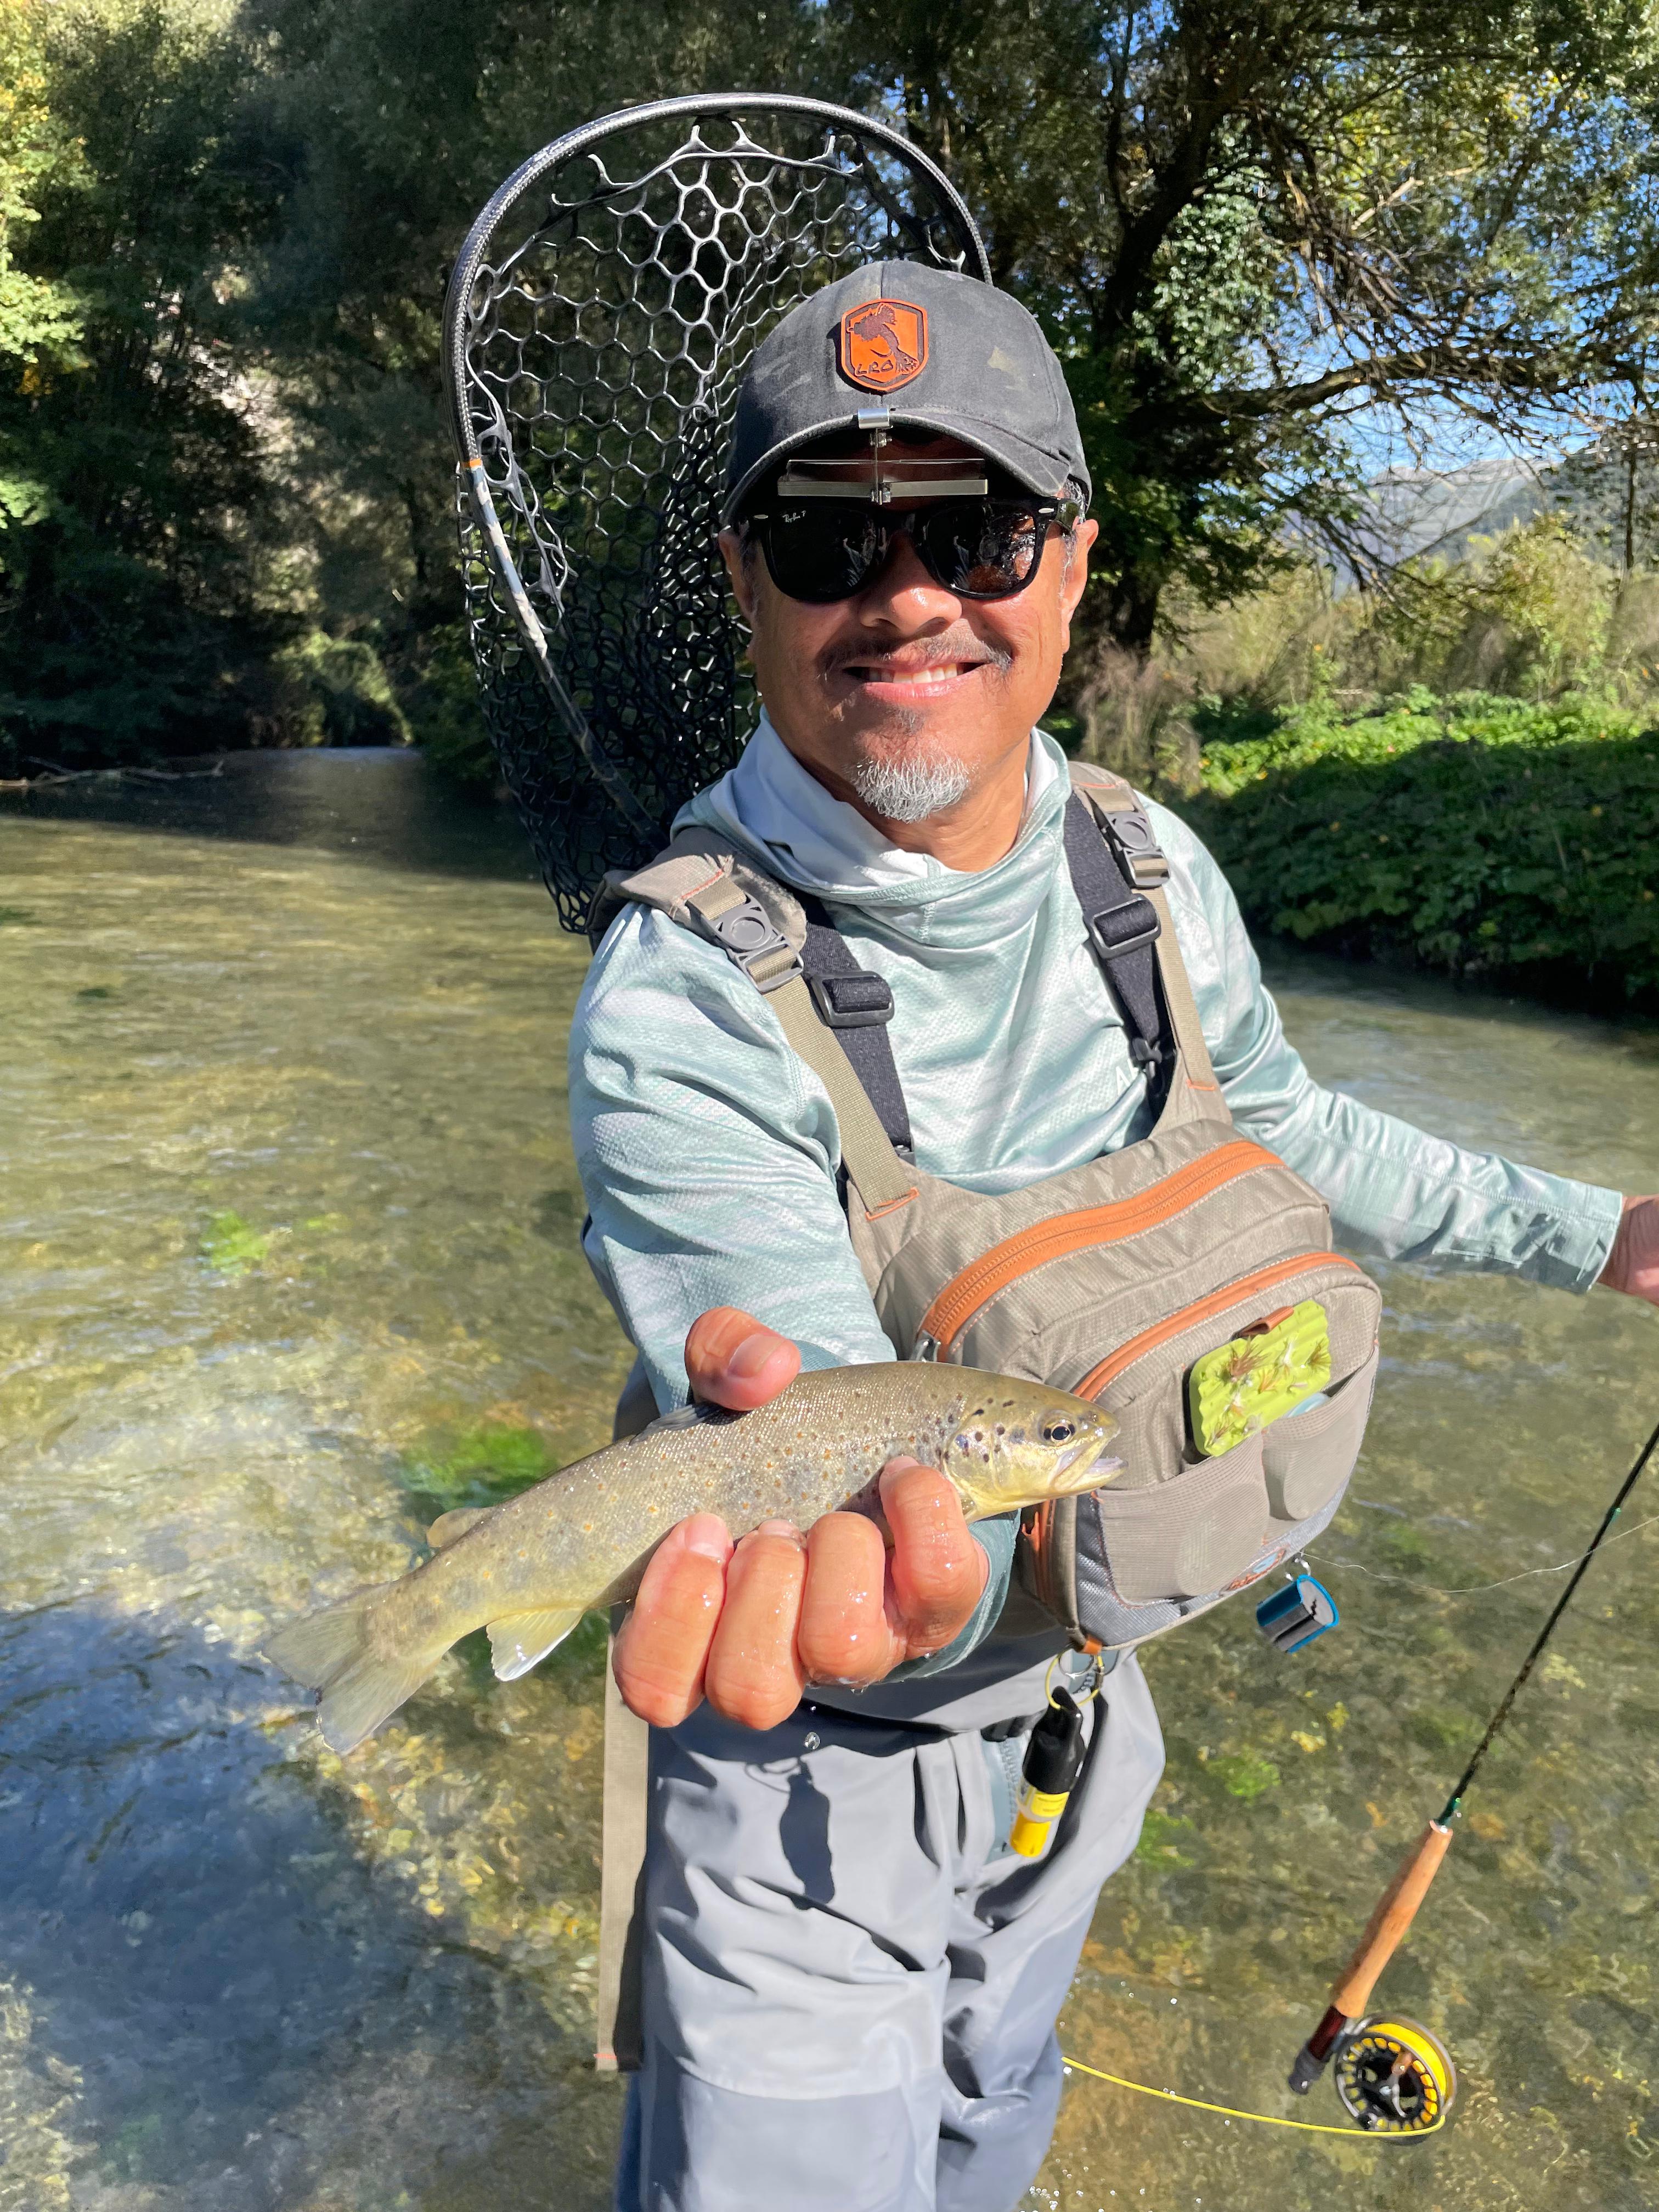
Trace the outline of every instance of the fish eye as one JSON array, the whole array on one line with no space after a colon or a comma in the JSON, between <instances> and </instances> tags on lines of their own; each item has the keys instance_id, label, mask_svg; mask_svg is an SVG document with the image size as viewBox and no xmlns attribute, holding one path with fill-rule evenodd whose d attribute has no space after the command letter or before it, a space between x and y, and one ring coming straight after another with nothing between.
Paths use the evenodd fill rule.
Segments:
<instances>
[{"instance_id":1,"label":"fish eye","mask_svg":"<svg viewBox=\"0 0 1659 2212\"><path fill-rule=\"evenodd\" d=\"M1073 1439L1076 1434L1076 1424L1070 1419L1061 1417L1045 1423L1042 1432L1044 1441L1052 1443L1063 1443Z\"/></svg>"}]
</instances>

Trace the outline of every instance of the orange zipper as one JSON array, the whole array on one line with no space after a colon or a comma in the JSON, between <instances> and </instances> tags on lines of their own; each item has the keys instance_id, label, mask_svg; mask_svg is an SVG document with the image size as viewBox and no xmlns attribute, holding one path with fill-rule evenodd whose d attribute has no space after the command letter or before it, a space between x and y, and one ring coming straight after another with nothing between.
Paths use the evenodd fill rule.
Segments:
<instances>
[{"instance_id":1,"label":"orange zipper","mask_svg":"<svg viewBox=\"0 0 1659 2212\"><path fill-rule=\"evenodd\" d=\"M954 1341L986 1303L1021 1276L1040 1266L1096 1244L1115 1241L1167 1220L1187 1206L1256 1168L1282 1164L1276 1155L1252 1141L1239 1139L1218 1148L1134 1197L1045 1219L1002 1242L957 1273L937 1295L921 1321L917 1340L930 1340L939 1359L946 1357Z\"/></svg>"},{"instance_id":2,"label":"orange zipper","mask_svg":"<svg viewBox=\"0 0 1659 2212\"><path fill-rule=\"evenodd\" d=\"M1356 1262L1331 1252L1313 1252L1271 1264L1198 1301L1140 1333L1095 1367L1076 1387L1075 1395L1093 1399L1140 1356L1200 1322L1210 1319L1313 1266L1336 1266L1363 1273Z\"/></svg>"}]
</instances>

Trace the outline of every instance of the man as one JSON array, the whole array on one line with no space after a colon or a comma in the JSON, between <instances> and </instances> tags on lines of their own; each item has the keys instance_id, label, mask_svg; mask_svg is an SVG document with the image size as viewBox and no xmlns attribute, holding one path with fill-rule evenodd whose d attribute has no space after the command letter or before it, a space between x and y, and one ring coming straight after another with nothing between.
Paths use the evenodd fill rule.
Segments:
<instances>
[{"instance_id":1,"label":"man","mask_svg":"<svg viewBox=\"0 0 1659 2212\"><path fill-rule=\"evenodd\" d=\"M1051 2130L1060 2074L1053 2030L1101 1883L1132 1848L1162 1760L1155 1714L1133 1655L1111 1669L1091 1711L1089 1759L1052 1847L1036 1865L1006 1854L1007 1747L1042 1707L1046 1668L1065 1639L999 1633L1015 1532L1001 1522L969 1529L936 1472L899 1461L881 1481L891 1552L870 1518L834 1514L805 1533L771 1522L736 1546L714 1516L694 1516L660 1546L616 1650L621 1693L653 1725L641 2069L632 2084L617 2202L624 2210L1010 2212L1036 2172ZM738 409L723 547L766 713L738 767L682 813L830 914L858 964L891 989L890 1042L921 1170L981 1194L1016 1190L1142 1138L1149 1124L1148 1070L1085 945L1062 847L1066 769L1036 723L1052 697L1093 543L1086 469L1060 368L1029 316L1005 295L921 267L888 264L842 281L793 312L757 352ZM738 1410L767 1401L802 1367L895 1358L848 1232L836 1110L740 963L665 914L631 904L597 956L572 1031L572 1114L592 1219L586 1246L664 1410L696 1395ZM1230 892L1206 853L1174 817L1147 808L1170 866L1169 904L1215 1072L1236 1121L1322 1193L1348 1248L1512 1272L1577 1291L1601 1279L1659 1302L1659 1200L1634 1200L1456 1148L1315 1085L1283 1036Z\"/></svg>"}]
</instances>

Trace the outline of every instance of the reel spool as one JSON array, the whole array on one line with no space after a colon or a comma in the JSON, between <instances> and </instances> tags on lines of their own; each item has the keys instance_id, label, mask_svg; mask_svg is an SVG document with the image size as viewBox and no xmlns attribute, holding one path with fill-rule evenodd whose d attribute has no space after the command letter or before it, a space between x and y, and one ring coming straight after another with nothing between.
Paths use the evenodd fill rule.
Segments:
<instances>
[{"instance_id":1,"label":"reel spool","mask_svg":"<svg viewBox=\"0 0 1659 2212\"><path fill-rule=\"evenodd\" d=\"M1334 2084L1343 2107L1365 2131L1404 2136L1434 2130L1451 2109L1456 2095L1456 2075L1450 2056L1440 2041L1421 2024L1406 2019L1361 2019L1340 2040L1334 2054Z\"/></svg>"}]
</instances>

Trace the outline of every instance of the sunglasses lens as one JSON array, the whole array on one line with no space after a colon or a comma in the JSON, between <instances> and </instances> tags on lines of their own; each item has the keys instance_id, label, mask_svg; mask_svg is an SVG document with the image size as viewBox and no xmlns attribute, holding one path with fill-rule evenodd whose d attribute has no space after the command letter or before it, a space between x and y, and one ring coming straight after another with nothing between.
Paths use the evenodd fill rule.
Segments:
<instances>
[{"instance_id":1,"label":"sunglasses lens","mask_svg":"<svg viewBox=\"0 0 1659 2212\"><path fill-rule=\"evenodd\" d=\"M805 507L776 509L768 520L763 540L769 568L775 584L787 596L808 603L828 604L852 597L863 588L885 555L886 536L874 508L866 502L822 501Z\"/></svg>"},{"instance_id":2,"label":"sunglasses lens","mask_svg":"<svg viewBox=\"0 0 1659 2212\"><path fill-rule=\"evenodd\" d=\"M930 574L948 590L969 599L994 599L1015 595L1030 582L1040 562L1048 517L1025 502L980 498L951 501L902 513L875 508L867 502L825 500L771 511L763 526L763 541L772 580L785 595L805 603L829 604L851 598L865 588L885 562L890 531L905 530Z\"/></svg>"},{"instance_id":3,"label":"sunglasses lens","mask_svg":"<svg viewBox=\"0 0 1659 2212\"><path fill-rule=\"evenodd\" d=\"M951 502L917 514L911 522L920 552L932 574L949 589L969 599L995 599L1016 594L1031 580L1040 561L1046 526L1043 519L1023 503L978 500Z\"/></svg>"}]
</instances>

